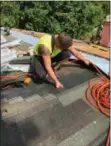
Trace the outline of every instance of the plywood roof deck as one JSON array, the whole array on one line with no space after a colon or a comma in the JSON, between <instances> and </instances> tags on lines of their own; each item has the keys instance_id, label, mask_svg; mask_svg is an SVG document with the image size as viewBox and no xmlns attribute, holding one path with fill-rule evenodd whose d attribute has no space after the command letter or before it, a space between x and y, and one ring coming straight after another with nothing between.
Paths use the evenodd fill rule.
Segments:
<instances>
[{"instance_id":1,"label":"plywood roof deck","mask_svg":"<svg viewBox=\"0 0 111 146\"><path fill-rule=\"evenodd\" d=\"M110 49L103 46L101 46L93 44L89 44L81 41L82 42L79 42L75 41L74 44L76 49L82 52L83 52L94 55L104 58L109 60L110 58Z\"/></svg>"}]
</instances>

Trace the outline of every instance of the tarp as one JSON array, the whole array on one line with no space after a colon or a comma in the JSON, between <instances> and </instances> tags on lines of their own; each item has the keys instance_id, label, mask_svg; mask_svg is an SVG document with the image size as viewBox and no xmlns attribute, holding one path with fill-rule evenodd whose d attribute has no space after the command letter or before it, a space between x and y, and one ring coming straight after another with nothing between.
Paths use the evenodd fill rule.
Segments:
<instances>
[{"instance_id":1,"label":"tarp","mask_svg":"<svg viewBox=\"0 0 111 146\"><path fill-rule=\"evenodd\" d=\"M30 35L28 35L18 32L11 31L11 35L14 36L19 39L31 45L35 45L39 39Z\"/></svg>"},{"instance_id":2,"label":"tarp","mask_svg":"<svg viewBox=\"0 0 111 146\"><path fill-rule=\"evenodd\" d=\"M86 58L91 61L91 62L99 67L104 73L108 74L109 72L109 60L107 60L103 58L102 58L92 55L81 52L85 58ZM75 58L76 58L76 57L72 55L71 57L72 59Z\"/></svg>"}]
</instances>

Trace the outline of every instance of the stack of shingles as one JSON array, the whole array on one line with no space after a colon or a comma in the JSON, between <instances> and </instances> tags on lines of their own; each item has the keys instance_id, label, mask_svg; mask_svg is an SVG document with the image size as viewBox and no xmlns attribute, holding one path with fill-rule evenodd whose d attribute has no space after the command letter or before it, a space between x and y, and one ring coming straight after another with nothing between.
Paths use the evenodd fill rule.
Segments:
<instances>
[{"instance_id":1,"label":"stack of shingles","mask_svg":"<svg viewBox=\"0 0 111 146\"><path fill-rule=\"evenodd\" d=\"M1 35L2 40L1 41L1 66L3 66L9 62L10 61L16 58L18 57L16 56L27 55L28 53L29 52L19 49L22 47L21 40L14 37L10 35L7 36L3 35L3 32Z\"/></svg>"},{"instance_id":2,"label":"stack of shingles","mask_svg":"<svg viewBox=\"0 0 111 146\"><path fill-rule=\"evenodd\" d=\"M21 48L21 40L18 39L10 35L9 36L5 36L1 35L3 41L3 39L6 41L1 42L1 48L6 48L6 47L11 50L15 50L17 55L17 56L22 55L28 54L27 53L27 52L23 50L19 49Z\"/></svg>"},{"instance_id":3,"label":"stack of shingles","mask_svg":"<svg viewBox=\"0 0 111 146\"><path fill-rule=\"evenodd\" d=\"M9 47L14 47L14 46L19 44L20 42L20 40L14 40L8 41L1 33L1 39L2 37L1 44L1 65L3 65L9 61L17 57L16 54L17 53L13 50L10 50Z\"/></svg>"}]
</instances>

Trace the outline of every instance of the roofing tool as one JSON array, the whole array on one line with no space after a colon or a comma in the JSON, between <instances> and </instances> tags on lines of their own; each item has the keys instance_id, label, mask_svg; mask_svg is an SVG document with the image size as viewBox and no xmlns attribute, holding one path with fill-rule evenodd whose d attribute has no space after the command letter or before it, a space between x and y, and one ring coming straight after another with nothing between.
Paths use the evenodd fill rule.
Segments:
<instances>
[{"instance_id":1,"label":"roofing tool","mask_svg":"<svg viewBox=\"0 0 111 146\"><path fill-rule=\"evenodd\" d=\"M31 78L27 77L24 79L24 84L26 84L27 85L31 83Z\"/></svg>"},{"instance_id":2,"label":"roofing tool","mask_svg":"<svg viewBox=\"0 0 111 146\"><path fill-rule=\"evenodd\" d=\"M105 76L97 67L96 65L92 64L99 74L99 77L91 80L89 82L88 87L86 91L86 98L89 103L94 107L99 110L104 114L109 117L110 117L110 79ZM109 146L110 140L110 129L109 127L108 134L106 142L106 146ZM93 83L93 81L97 81L97 83Z\"/></svg>"},{"instance_id":3,"label":"roofing tool","mask_svg":"<svg viewBox=\"0 0 111 146\"><path fill-rule=\"evenodd\" d=\"M39 76L34 74L33 74L26 72L17 71L13 72L9 73L11 74L5 75L0 75L1 81L0 88L2 89L6 89L12 87L12 85L16 85L14 84L19 83L20 84L21 83L25 83L25 85L27 85L31 82L31 78L29 77L33 77L35 80L35 78L39 78Z\"/></svg>"}]
</instances>

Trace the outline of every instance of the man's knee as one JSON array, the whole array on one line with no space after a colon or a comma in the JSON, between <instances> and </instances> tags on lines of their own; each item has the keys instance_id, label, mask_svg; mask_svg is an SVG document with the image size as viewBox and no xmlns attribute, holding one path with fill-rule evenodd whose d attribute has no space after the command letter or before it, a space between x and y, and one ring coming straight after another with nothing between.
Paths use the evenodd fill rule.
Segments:
<instances>
[{"instance_id":1,"label":"man's knee","mask_svg":"<svg viewBox=\"0 0 111 146\"><path fill-rule=\"evenodd\" d=\"M38 58L34 56L32 59L30 67L31 66L32 67L35 73L41 77L46 75L46 73L45 69L43 65L39 59L40 58Z\"/></svg>"}]
</instances>

